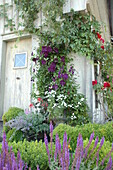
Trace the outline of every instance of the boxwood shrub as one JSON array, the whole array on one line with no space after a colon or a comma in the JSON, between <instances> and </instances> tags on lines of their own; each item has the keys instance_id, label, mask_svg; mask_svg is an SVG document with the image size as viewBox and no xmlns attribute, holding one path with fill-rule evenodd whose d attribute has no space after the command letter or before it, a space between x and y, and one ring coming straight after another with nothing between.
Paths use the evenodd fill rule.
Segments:
<instances>
[{"instance_id":1,"label":"boxwood shrub","mask_svg":"<svg viewBox=\"0 0 113 170\"><path fill-rule=\"evenodd\" d=\"M82 134L83 139L85 140L87 138L89 139L90 136L93 131L95 135L95 139L97 135L98 136L100 140L104 135L106 141L108 141L113 142L113 123L111 122L108 123L104 124L94 124L90 123L83 125L77 125L76 127L72 127L68 125L64 124L60 124L54 129L53 134L53 138L55 139L56 132L58 134L60 139L63 140L63 135L65 131L66 131L68 138L72 138L71 139L70 145L73 151L74 151L75 147L76 147L77 139L79 133Z\"/></svg>"},{"instance_id":2,"label":"boxwood shrub","mask_svg":"<svg viewBox=\"0 0 113 170\"><path fill-rule=\"evenodd\" d=\"M15 135L14 135L12 139L10 139L11 136L15 130L16 129L11 129L10 127L6 126L5 127L5 123L19 115L20 112L24 112L24 110L20 108L14 107L13 107L9 108L9 110L5 113L4 113L2 117L3 123L3 131L5 131L6 135L8 141L14 141L14 140L18 142L18 141L22 139L22 132L21 131L17 131Z\"/></svg>"},{"instance_id":3,"label":"boxwood shrub","mask_svg":"<svg viewBox=\"0 0 113 170\"><path fill-rule=\"evenodd\" d=\"M22 160L27 163L29 167L31 167L32 170L36 170L37 164L39 165L40 169L41 170L49 170L48 159L48 157L46 151L45 142L44 144L41 140L40 142L35 141L29 142L25 140L23 142L21 141L17 143L16 142L8 143L9 147L13 146L12 147L12 149L15 154L16 157L17 155L18 150L20 151ZM111 149L112 145L113 144L108 141L104 141L104 143L99 153L99 161L100 163L107 154L108 154ZM97 146L97 147L94 151L94 152L90 157L88 161L88 162L92 161L92 159L97 150L99 146L99 142ZM84 145L84 149L87 146L89 139L87 139L83 141ZM89 152L90 152L94 145L94 141L93 139L91 146L90 144ZM53 154L55 150L55 145L53 145ZM95 165L95 161L94 161L92 166L93 169ZM108 158L105 162L106 165L108 161ZM2 146L0 143L0 151ZM113 160L113 152L111 155ZM76 146L74 149L74 151L75 153ZM72 154L76 155L74 153ZM50 145L49 146L50 148Z\"/></svg>"},{"instance_id":4,"label":"boxwood shrub","mask_svg":"<svg viewBox=\"0 0 113 170\"><path fill-rule=\"evenodd\" d=\"M101 162L107 154L108 154L112 147L112 143L108 141L104 141L104 143L100 151L99 152L99 165ZM94 156L98 149L100 145L100 142L98 142L97 146L93 153L94 154L90 154L92 155L88 158L88 162L92 161ZM93 140L89 148L88 152L89 154L92 149L93 149L95 141ZM87 139L83 141L84 147L84 149L87 145L89 141L89 139ZM106 166L109 160L109 156L106 160L105 158L104 166L102 167L106 167ZM96 158L93 162L92 169L95 167L96 163ZM113 161L113 150L111 154L112 159Z\"/></svg>"},{"instance_id":5,"label":"boxwood shrub","mask_svg":"<svg viewBox=\"0 0 113 170\"><path fill-rule=\"evenodd\" d=\"M5 126L5 123L14 118L17 116L18 116L19 113L25 111L23 109L15 107L13 107L9 108L9 110L5 113L4 113L2 117L3 123Z\"/></svg>"},{"instance_id":6,"label":"boxwood shrub","mask_svg":"<svg viewBox=\"0 0 113 170\"><path fill-rule=\"evenodd\" d=\"M29 167L31 167L32 170L36 170L37 165L39 165L40 169L41 170L48 170L49 166L48 165L48 157L46 151L45 143L44 143L41 141L38 142L36 141L29 142L25 140L23 142L21 141L17 143L16 142L8 143L9 147L13 146L12 147L12 149L15 154L16 157L17 155L18 150L20 151L21 157L23 161L27 163ZM55 148L53 145L53 150L54 152ZM0 148L1 150L1 145Z\"/></svg>"}]
</instances>

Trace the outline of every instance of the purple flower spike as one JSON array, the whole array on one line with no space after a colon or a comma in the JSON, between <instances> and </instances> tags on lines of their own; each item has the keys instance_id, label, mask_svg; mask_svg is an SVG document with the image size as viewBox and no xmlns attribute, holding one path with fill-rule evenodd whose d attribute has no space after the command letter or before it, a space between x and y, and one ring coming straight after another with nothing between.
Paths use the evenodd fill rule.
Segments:
<instances>
[{"instance_id":1,"label":"purple flower spike","mask_svg":"<svg viewBox=\"0 0 113 170\"><path fill-rule=\"evenodd\" d=\"M81 158L80 156L77 160L76 166L76 170L79 170L81 162Z\"/></svg>"},{"instance_id":2,"label":"purple flower spike","mask_svg":"<svg viewBox=\"0 0 113 170\"><path fill-rule=\"evenodd\" d=\"M105 138L103 136L100 143L101 148L104 143Z\"/></svg>"},{"instance_id":3,"label":"purple flower spike","mask_svg":"<svg viewBox=\"0 0 113 170\"><path fill-rule=\"evenodd\" d=\"M112 159L110 155L109 161L105 170L112 170Z\"/></svg>"},{"instance_id":4,"label":"purple flower spike","mask_svg":"<svg viewBox=\"0 0 113 170\"><path fill-rule=\"evenodd\" d=\"M48 146L48 142L46 134L45 135L44 139L45 143L46 149L48 157L49 164L50 166L50 154Z\"/></svg>"},{"instance_id":5,"label":"purple flower spike","mask_svg":"<svg viewBox=\"0 0 113 170\"><path fill-rule=\"evenodd\" d=\"M54 159L56 162L58 151L58 134L56 134L55 147Z\"/></svg>"},{"instance_id":6,"label":"purple flower spike","mask_svg":"<svg viewBox=\"0 0 113 170\"><path fill-rule=\"evenodd\" d=\"M52 121L50 123L50 133L54 132L53 131L53 128Z\"/></svg>"},{"instance_id":7,"label":"purple flower spike","mask_svg":"<svg viewBox=\"0 0 113 170\"><path fill-rule=\"evenodd\" d=\"M42 65L45 65L46 63L46 62L43 58L41 61Z\"/></svg>"},{"instance_id":8,"label":"purple flower spike","mask_svg":"<svg viewBox=\"0 0 113 170\"><path fill-rule=\"evenodd\" d=\"M33 56L34 55L32 51L31 56Z\"/></svg>"},{"instance_id":9,"label":"purple flower spike","mask_svg":"<svg viewBox=\"0 0 113 170\"><path fill-rule=\"evenodd\" d=\"M67 83L63 80L60 81L61 86L63 86Z\"/></svg>"},{"instance_id":10,"label":"purple flower spike","mask_svg":"<svg viewBox=\"0 0 113 170\"><path fill-rule=\"evenodd\" d=\"M85 149L85 152L84 157L86 158L87 157L87 153L90 146L94 137L94 132L93 132L90 137L89 142Z\"/></svg>"},{"instance_id":11,"label":"purple flower spike","mask_svg":"<svg viewBox=\"0 0 113 170\"><path fill-rule=\"evenodd\" d=\"M39 165L37 165L37 170L41 170L39 168Z\"/></svg>"}]
</instances>

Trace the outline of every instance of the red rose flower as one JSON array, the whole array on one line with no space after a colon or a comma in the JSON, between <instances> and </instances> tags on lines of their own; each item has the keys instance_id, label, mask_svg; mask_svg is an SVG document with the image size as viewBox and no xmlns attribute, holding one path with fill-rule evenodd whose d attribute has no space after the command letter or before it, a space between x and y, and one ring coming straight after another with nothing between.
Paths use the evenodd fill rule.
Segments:
<instances>
[{"instance_id":1,"label":"red rose flower","mask_svg":"<svg viewBox=\"0 0 113 170\"><path fill-rule=\"evenodd\" d=\"M40 102L42 101L43 102L42 98L37 98L37 101Z\"/></svg>"},{"instance_id":2,"label":"red rose flower","mask_svg":"<svg viewBox=\"0 0 113 170\"><path fill-rule=\"evenodd\" d=\"M101 37L101 35L97 32L98 39L102 38Z\"/></svg>"},{"instance_id":3,"label":"red rose flower","mask_svg":"<svg viewBox=\"0 0 113 170\"><path fill-rule=\"evenodd\" d=\"M103 44L104 43L104 39L102 38L100 38L100 40Z\"/></svg>"},{"instance_id":4,"label":"red rose flower","mask_svg":"<svg viewBox=\"0 0 113 170\"><path fill-rule=\"evenodd\" d=\"M109 82L104 82L104 87L107 88L105 87L110 87L111 86Z\"/></svg>"},{"instance_id":5,"label":"red rose flower","mask_svg":"<svg viewBox=\"0 0 113 170\"><path fill-rule=\"evenodd\" d=\"M101 48L104 50L104 46L102 44Z\"/></svg>"},{"instance_id":6,"label":"red rose flower","mask_svg":"<svg viewBox=\"0 0 113 170\"><path fill-rule=\"evenodd\" d=\"M28 106L31 108L34 106L32 103Z\"/></svg>"},{"instance_id":7,"label":"red rose flower","mask_svg":"<svg viewBox=\"0 0 113 170\"><path fill-rule=\"evenodd\" d=\"M92 84L93 86L97 84L97 80L93 81L92 80Z\"/></svg>"}]
</instances>

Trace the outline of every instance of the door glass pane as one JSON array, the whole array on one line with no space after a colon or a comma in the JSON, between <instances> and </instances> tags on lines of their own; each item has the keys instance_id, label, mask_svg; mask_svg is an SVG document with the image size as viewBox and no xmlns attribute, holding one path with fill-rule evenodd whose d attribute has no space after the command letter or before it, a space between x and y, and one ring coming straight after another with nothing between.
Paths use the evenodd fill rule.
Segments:
<instances>
[{"instance_id":1,"label":"door glass pane","mask_svg":"<svg viewBox=\"0 0 113 170\"><path fill-rule=\"evenodd\" d=\"M27 56L26 58L26 53L23 53L19 54L15 54L15 58L14 67L25 67L26 66L26 62Z\"/></svg>"}]
</instances>

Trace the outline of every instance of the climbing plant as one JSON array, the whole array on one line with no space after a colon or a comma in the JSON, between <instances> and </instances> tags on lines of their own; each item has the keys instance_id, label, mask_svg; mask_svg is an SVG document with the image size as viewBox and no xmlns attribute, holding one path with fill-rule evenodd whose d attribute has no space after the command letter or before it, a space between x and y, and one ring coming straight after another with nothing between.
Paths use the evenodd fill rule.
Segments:
<instances>
[{"instance_id":1,"label":"climbing plant","mask_svg":"<svg viewBox=\"0 0 113 170\"><path fill-rule=\"evenodd\" d=\"M88 13L73 12L75 11L71 10L69 14L63 14L63 5L65 4L66 0L30 0L14 0L14 3L19 14L19 19L18 28L15 27L14 19L8 19L8 14L7 12L9 7L13 7L7 4L1 5L0 8L1 8L0 17L5 17L7 22L7 26L10 26L11 30L21 32L20 28L23 27L22 32L27 32L36 35L40 41L39 42L39 47L34 54L32 52L32 60L34 63L32 78L33 84L34 91L38 90L39 91L38 95L49 101L51 108L54 108L54 104L60 107L61 106L71 108L71 114L74 110L78 113L87 112L87 105L84 96L77 93L78 86L75 82L73 86L74 79L73 75L74 70L71 64L69 70L67 68L72 60L68 57L70 52L78 53L83 55L90 59L92 59L100 62L102 67L105 68L106 63L108 62L106 59L106 49L108 48L108 44L105 44L101 38L100 31L101 27L100 23L96 21L95 17ZM36 22L40 13L41 17L41 24L38 28ZM58 97L61 93L63 100L63 105L60 99L58 103ZM37 94L33 91L33 97L37 99ZM54 91L54 96L48 93ZM83 108L81 103L81 102L83 102ZM71 102L71 107L69 105ZM77 106L78 108L74 107Z\"/></svg>"}]
</instances>

